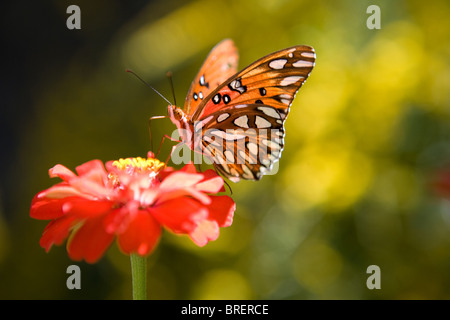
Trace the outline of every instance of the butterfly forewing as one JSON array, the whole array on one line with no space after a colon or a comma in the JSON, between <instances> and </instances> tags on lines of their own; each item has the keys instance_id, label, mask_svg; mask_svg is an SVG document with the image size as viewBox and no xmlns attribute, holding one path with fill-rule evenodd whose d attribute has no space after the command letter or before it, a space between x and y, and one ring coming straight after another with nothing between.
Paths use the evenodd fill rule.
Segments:
<instances>
[{"instance_id":1,"label":"butterfly forewing","mask_svg":"<svg viewBox=\"0 0 450 320\"><path fill-rule=\"evenodd\" d=\"M238 51L231 39L225 39L218 44L213 48L204 62L200 70L191 85L186 98L183 112L184 111L187 115L192 115L197 109L201 102L214 90L227 79L237 72L238 60Z\"/></svg>"},{"instance_id":2,"label":"butterfly forewing","mask_svg":"<svg viewBox=\"0 0 450 320\"><path fill-rule=\"evenodd\" d=\"M198 107L192 116L193 120L201 119L212 113L230 106L246 103L247 104L255 103L268 105L277 108L285 119L295 94L305 81L309 75L315 63L315 53L313 48L308 46L296 46L276 52L262 58L228 79L209 95Z\"/></svg>"}]
</instances>

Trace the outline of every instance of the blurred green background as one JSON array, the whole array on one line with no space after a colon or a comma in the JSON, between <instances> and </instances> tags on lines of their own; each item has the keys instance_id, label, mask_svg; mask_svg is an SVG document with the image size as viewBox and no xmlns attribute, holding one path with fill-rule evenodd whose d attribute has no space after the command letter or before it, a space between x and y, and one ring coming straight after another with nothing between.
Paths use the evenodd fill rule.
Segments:
<instances>
[{"instance_id":1,"label":"blurred green background","mask_svg":"<svg viewBox=\"0 0 450 320\"><path fill-rule=\"evenodd\" d=\"M147 120L152 116L167 114L167 103L124 70L131 68L168 98L173 100L166 72L172 70L177 101L181 105L191 82L210 49L223 38L232 37L240 51L240 67L244 67L268 53L298 44L312 45L317 51L316 67L295 99L285 126L287 134L278 173L256 182L246 181L231 185L237 206L233 226L222 229L219 239L200 249L187 238L165 232L157 249L149 258L149 299L450 299L450 202L434 195L430 188L430 181L437 170L450 163L450 3L446 1L302 1L298 0L78 1L3 2L1 25L2 48L1 109L0 288L0 299L131 299L131 281L129 260L114 244L97 264L70 261L64 246L53 247L48 254L39 246L39 239L47 222L29 218L30 201L36 193L59 181L48 177L48 169L60 162L71 169L91 159L112 160L122 157L145 156L150 147ZM68 290L66 269L71 263L81 267L81 290ZM68 30L66 9L72 3L81 7L81 30ZM366 8L374 3L381 8L381 30L368 30ZM381 270L381 290L368 290L366 268L377 264ZM154 122L155 145L164 133L171 134L175 127L167 119ZM167 143L161 154L162 161L168 156L171 144Z\"/></svg>"}]
</instances>

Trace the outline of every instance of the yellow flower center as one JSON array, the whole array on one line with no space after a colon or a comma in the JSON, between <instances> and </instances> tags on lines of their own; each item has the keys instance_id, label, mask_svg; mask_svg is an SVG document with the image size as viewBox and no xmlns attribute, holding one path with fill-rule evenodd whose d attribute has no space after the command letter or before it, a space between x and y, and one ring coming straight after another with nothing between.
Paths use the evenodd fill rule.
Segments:
<instances>
[{"instance_id":1,"label":"yellow flower center","mask_svg":"<svg viewBox=\"0 0 450 320\"><path fill-rule=\"evenodd\" d=\"M158 173L161 169L165 167L165 163L153 158L149 158L145 159L140 157L132 158L121 159L113 161L112 165L120 170L125 171L129 173Z\"/></svg>"}]
</instances>

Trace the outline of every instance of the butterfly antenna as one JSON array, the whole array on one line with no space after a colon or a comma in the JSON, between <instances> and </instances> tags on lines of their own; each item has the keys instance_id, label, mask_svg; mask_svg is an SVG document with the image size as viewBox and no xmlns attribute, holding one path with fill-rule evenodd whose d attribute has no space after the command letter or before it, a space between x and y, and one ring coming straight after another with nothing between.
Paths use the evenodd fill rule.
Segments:
<instances>
[{"instance_id":1,"label":"butterfly antenna","mask_svg":"<svg viewBox=\"0 0 450 320\"><path fill-rule=\"evenodd\" d=\"M174 101L174 105L177 105L176 100L174 88L173 81L173 76L172 72L168 71L167 74L167 76L169 80L171 88Z\"/></svg>"},{"instance_id":2,"label":"butterfly antenna","mask_svg":"<svg viewBox=\"0 0 450 320\"><path fill-rule=\"evenodd\" d=\"M170 104L168 105L174 105L167 99L158 91L152 86L150 85L140 77L133 71L129 69L126 69L126 73L127 72L132 74L147 86L153 90L155 92L168 103Z\"/></svg>"}]
</instances>

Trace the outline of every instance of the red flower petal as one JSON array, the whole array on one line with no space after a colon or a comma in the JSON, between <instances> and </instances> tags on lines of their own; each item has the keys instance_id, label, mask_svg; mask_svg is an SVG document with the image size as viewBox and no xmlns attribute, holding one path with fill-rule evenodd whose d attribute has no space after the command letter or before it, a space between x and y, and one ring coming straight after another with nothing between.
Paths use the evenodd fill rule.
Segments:
<instances>
[{"instance_id":1,"label":"red flower petal","mask_svg":"<svg viewBox=\"0 0 450 320\"><path fill-rule=\"evenodd\" d=\"M106 187L103 183L99 183L96 179L91 180L90 178L86 177L78 177L73 179L72 179L70 183L75 189L79 191L87 197L98 198L106 198L110 197L114 195L114 193L112 189Z\"/></svg>"},{"instance_id":2,"label":"red flower petal","mask_svg":"<svg viewBox=\"0 0 450 320\"><path fill-rule=\"evenodd\" d=\"M103 178L107 176L107 173L104 167L102 162L99 160L91 160L75 168L79 176L92 175L93 177L97 177L99 183L103 183Z\"/></svg>"},{"instance_id":3,"label":"red flower petal","mask_svg":"<svg viewBox=\"0 0 450 320\"><path fill-rule=\"evenodd\" d=\"M168 177L171 174L175 172L175 169L171 167L168 167L164 168L164 169L160 171L159 176L159 177L161 181Z\"/></svg>"},{"instance_id":4,"label":"red flower petal","mask_svg":"<svg viewBox=\"0 0 450 320\"><path fill-rule=\"evenodd\" d=\"M67 248L70 258L74 260L84 260L89 263L95 263L103 254L113 241L115 235L105 232L103 225L104 216L99 216L97 217L86 220L80 228L76 230L69 242Z\"/></svg>"},{"instance_id":5,"label":"red flower petal","mask_svg":"<svg viewBox=\"0 0 450 320\"><path fill-rule=\"evenodd\" d=\"M193 188L180 188L182 189L161 190L160 194L157 199L155 203L156 206L160 203L165 202L172 199L180 198L188 196L195 198L195 199L204 204L210 204L211 200L208 195L205 194Z\"/></svg>"},{"instance_id":6,"label":"red flower petal","mask_svg":"<svg viewBox=\"0 0 450 320\"><path fill-rule=\"evenodd\" d=\"M69 233L71 228L75 225L75 218L69 216L67 217L65 216L58 219L51 221L46 227L40 240L40 244L48 253L53 244L58 245L62 244L67 237Z\"/></svg>"},{"instance_id":7,"label":"red flower petal","mask_svg":"<svg viewBox=\"0 0 450 320\"><path fill-rule=\"evenodd\" d=\"M76 177L75 173L74 173L66 167L62 165L58 164L59 165L55 165L53 168L49 169L49 176L53 178L54 177L58 177L67 182L68 181L73 178Z\"/></svg>"},{"instance_id":8,"label":"red flower petal","mask_svg":"<svg viewBox=\"0 0 450 320\"><path fill-rule=\"evenodd\" d=\"M76 196L77 197L84 197L85 195L76 188L64 182L55 185L43 191L38 195L40 198L44 198L44 197L48 198L59 199Z\"/></svg>"},{"instance_id":9,"label":"red flower petal","mask_svg":"<svg viewBox=\"0 0 450 320\"><path fill-rule=\"evenodd\" d=\"M225 191L224 186L224 182L222 178L213 170L209 169L202 173L204 177L203 181L197 183L195 187L197 190L209 193L216 193Z\"/></svg>"},{"instance_id":10,"label":"red flower petal","mask_svg":"<svg viewBox=\"0 0 450 320\"><path fill-rule=\"evenodd\" d=\"M190 233L196 226L198 221L206 219L208 215L208 210L199 202L189 198L184 197L167 201L149 209L155 219L162 225L176 233Z\"/></svg>"},{"instance_id":11,"label":"red flower petal","mask_svg":"<svg viewBox=\"0 0 450 320\"><path fill-rule=\"evenodd\" d=\"M217 239L219 235L219 227L227 227L231 225L233 221L233 217L236 206L233 200L227 196L209 196L212 200L210 205L206 206L209 211L209 216L207 220L203 220L199 222L195 229L191 232L189 234L191 238L198 246L205 246L209 241L213 241Z\"/></svg>"},{"instance_id":12,"label":"red flower petal","mask_svg":"<svg viewBox=\"0 0 450 320\"><path fill-rule=\"evenodd\" d=\"M218 225L221 227L226 227L231 226L236 206L235 202L228 196L210 196L213 202L209 205L207 207L209 211L209 220L213 220L217 221Z\"/></svg>"},{"instance_id":13,"label":"red flower petal","mask_svg":"<svg viewBox=\"0 0 450 320\"><path fill-rule=\"evenodd\" d=\"M194 164L191 162L189 162L189 163L185 165L182 169L179 170L183 172L193 173L197 173L197 171Z\"/></svg>"},{"instance_id":14,"label":"red flower petal","mask_svg":"<svg viewBox=\"0 0 450 320\"><path fill-rule=\"evenodd\" d=\"M181 171L177 171L179 172L174 172L161 182L160 187L162 189L170 190L171 189L178 189L187 187L191 187L202 180L203 178L202 174L190 173L183 172Z\"/></svg>"},{"instance_id":15,"label":"red flower petal","mask_svg":"<svg viewBox=\"0 0 450 320\"><path fill-rule=\"evenodd\" d=\"M128 209L124 207L123 207L111 211L105 218L103 222L104 224L105 229L107 233L122 233L128 226L130 219L130 213Z\"/></svg>"},{"instance_id":16,"label":"red flower petal","mask_svg":"<svg viewBox=\"0 0 450 320\"><path fill-rule=\"evenodd\" d=\"M219 235L219 227L216 221L204 220L199 222L197 226L189 235L195 244L201 247L205 245L210 241L213 241L217 239Z\"/></svg>"},{"instance_id":17,"label":"red flower petal","mask_svg":"<svg viewBox=\"0 0 450 320\"><path fill-rule=\"evenodd\" d=\"M74 216L79 220L81 220L93 218L99 215L102 215L112 210L113 204L108 200L91 200L79 198L74 199L70 201L66 201L62 208L64 213L69 214L69 213Z\"/></svg>"},{"instance_id":18,"label":"red flower petal","mask_svg":"<svg viewBox=\"0 0 450 320\"><path fill-rule=\"evenodd\" d=\"M152 252L159 240L161 233L161 227L158 222L154 219L148 211L138 210L128 225L128 228L122 233L118 234L118 244L122 251L128 254L135 252L142 256L144 256Z\"/></svg>"},{"instance_id":19,"label":"red flower petal","mask_svg":"<svg viewBox=\"0 0 450 320\"><path fill-rule=\"evenodd\" d=\"M40 197L40 193L33 198L30 211L30 216L33 218L42 220L55 219L61 217L63 213L62 207L67 200L71 201L71 198L67 198L63 199L52 199L44 198ZM77 199L74 196L72 199Z\"/></svg>"}]
</instances>

